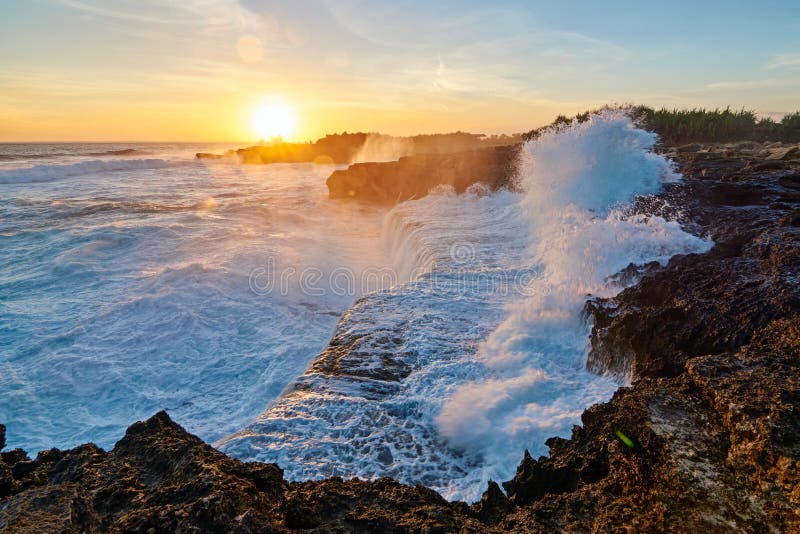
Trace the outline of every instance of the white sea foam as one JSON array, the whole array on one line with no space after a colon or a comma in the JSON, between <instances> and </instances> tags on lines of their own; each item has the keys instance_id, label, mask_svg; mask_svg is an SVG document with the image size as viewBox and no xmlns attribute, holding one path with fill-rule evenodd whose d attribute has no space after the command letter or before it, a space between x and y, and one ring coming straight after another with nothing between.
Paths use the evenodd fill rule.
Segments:
<instances>
[{"instance_id":1,"label":"white sea foam","mask_svg":"<svg viewBox=\"0 0 800 534\"><path fill-rule=\"evenodd\" d=\"M96 172L67 179L2 188L0 210L0 421L8 427L8 446L35 452L50 447L69 448L88 441L110 448L128 426L164 408L184 427L207 440L217 439L249 423L293 379L324 346L339 316L352 302L356 294L312 294L304 289L298 275L312 266L326 277L342 267L357 272L384 262L379 246L382 210L329 201L324 181L314 171L332 172L333 166L289 165L248 166L125 162L112 167L129 171ZM254 291L251 277L274 258L276 270L294 269L295 275L269 293ZM181 146L142 147L170 161L182 157L187 161L197 148ZM82 153L94 151L89 147L66 147ZM77 169L97 169L94 163Z\"/></svg>"},{"instance_id":2,"label":"white sea foam","mask_svg":"<svg viewBox=\"0 0 800 534\"><path fill-rule=\"evenodd\" d=\"M479 452L491 477L505 479L513 475L520 449L531 448L542 453L541 443L551 434L565 435L587 405L607 398L616 386L609 378L593 376L584 371L589 326L580 317L587 295L610 297L623 288L609 278L630 264L664 263L675 254L706 251L711 243L683 232L678 224L655 216L625 215L620 206L631 202L636 194L656 193L663 182L678 179L666 161L650 151L656 139L653 134L634 128L626 116L608 111L585 123L549 133L526 146L520 177L524 195L520 202L531 227L531 260L542 267L542 276L533 281L529 297L509 303L506 318L480 346L474 358L486 369L487 379L460 385L444 403L437 420L439 430L452 445Z\"/></svg>"}]
</instances>

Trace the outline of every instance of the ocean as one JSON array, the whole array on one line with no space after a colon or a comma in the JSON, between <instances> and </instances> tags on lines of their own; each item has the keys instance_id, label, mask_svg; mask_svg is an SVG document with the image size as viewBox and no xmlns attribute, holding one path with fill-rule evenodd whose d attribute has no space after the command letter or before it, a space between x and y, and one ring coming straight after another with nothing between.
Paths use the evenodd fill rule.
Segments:
<instances>
[{"instance_id":1,"label":"ocean","mask_svg":"<svg viewBox=\"0 0 800 534\"><path fill-rule=\"evenodd\" d=\"M622 113L608 112L549 133L524 145L515 190L490 191L477 185L461 196L444 187L393 207L327 199L326 177L339 166L306 164L240 165L226 161L194 160L194 152L220 152L229 146L174 144L0 144L0 421L8 427L8 446L37 451L54 446L65 449L88 441L110 448L129 424L163 409L188 430L236 458L279 463L290 480L391 476L407 484L423 483L451 499L477 500L489 481L511 479L524 451L545 455L548 436L568 436L586 407L609 398L628 377L594 375L585 370L590 328L581 312L588 297L611 297L625 287L616 273L632 264L665 263L674 255L709 250L710 240L686 233L676 221L631 209L636 197L657 194L666 183L680 180L668 161L653 152L656 136L637 128Z\"/></svg>"}]
</instances>

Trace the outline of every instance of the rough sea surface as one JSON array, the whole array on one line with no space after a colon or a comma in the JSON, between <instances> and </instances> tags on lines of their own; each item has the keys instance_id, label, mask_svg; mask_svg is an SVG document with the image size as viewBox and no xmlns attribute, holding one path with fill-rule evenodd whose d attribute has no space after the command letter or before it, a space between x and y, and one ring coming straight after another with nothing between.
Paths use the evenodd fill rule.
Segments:
<instances>
[{"instance_id":1,"label":"rough sea surface","mask_svg":"<svg viewBox=\"0 0 800 534\"><path fill-rule=\"evenodd\" d=\"M380 243L382 213L375 209L328 201L324 180L334 167L307 164L248 166L194 160L194 152L226 149L209 145L0 145L0 421L7 425L9 447L22 447L32 452L51 447L68 448L90 440L110 448L131 422L146 418L163 408L190 431L211 442L249 423L322 350L336 323L356 295L312 292L319 286L298 278L311 267L324 275L338 268L357 269L385 262ZM297 273L270 292L261 291L265 271L292 268Z\"/></svg>"}]
</instances>

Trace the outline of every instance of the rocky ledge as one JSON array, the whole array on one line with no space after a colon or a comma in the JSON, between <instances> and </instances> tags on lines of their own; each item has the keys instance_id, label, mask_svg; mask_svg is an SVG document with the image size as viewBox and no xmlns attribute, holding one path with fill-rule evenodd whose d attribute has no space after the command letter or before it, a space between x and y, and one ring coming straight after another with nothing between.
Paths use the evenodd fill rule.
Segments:
<instances>
[{"instance_id":1,"label":"rocky ledge","mask_svg":"<svg viewBox=\"0 0 800 534\"><path fill-rule=\"evenodd\" d=\"M47 450L32 460L21 450L2 452L0 464L0 529L11 532L252 532L305 530L327 532L606 532L615 531L800 532L800 199L800 160L797 147L733 144L664 147L678 163L686 178L657 197L641 199L636 210L653 213L676 209L693 232L711 236L717 245L707 254L674 257L665 268L630 269L640 281L613 299L588 301L586 312L594 323L588 365L595 371L629 374L632 385L620 389L609 402L589 407L570 439L550 438L550 456L533 459L526 452L514 478L500 486L491 482L479 503L449 503L428 488L403 486L387 478L374 481L331 479L319 482L286 483L278 466L232 460L183 430L162 413L130 427L123 439L108 453L90 444L69 451Z\"/></svg>"},{"instance_id":2,"label":"rocky ledge","mask_svg":"<svg viewBox=\"0 0 800 534\"><path fill-rule=\"evenodd\" d=\"M493 189L512 186L520 144L445 154L422 154L404 157L392 162L356 163L343 170L334 171L327 181L330 198L355 198L362 201L390 204L425 196L432 188L442 185L452 186L457 193L462 193L473 184L481 183Z\"/></svg>"}]
</instances>

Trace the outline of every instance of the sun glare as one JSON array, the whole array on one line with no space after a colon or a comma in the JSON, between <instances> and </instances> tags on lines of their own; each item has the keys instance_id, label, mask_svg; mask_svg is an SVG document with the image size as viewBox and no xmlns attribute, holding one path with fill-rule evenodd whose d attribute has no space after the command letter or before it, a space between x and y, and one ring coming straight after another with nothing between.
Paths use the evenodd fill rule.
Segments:
<instances>
[{"instance_id":1,"label":"sun glare","mask_svg":"<svg viewBox=\"0 0 800 534\"><path fill-rule=\"evenodd\" d=\"M276 137L280 137L284 139L291 137L295 130L296 124L296 118L293 109L289 106L283 103L276 102L263 105L254 112L252 119L252 126L256 133L263 139L268 140Z\"/></svg>"}]
</instances>

